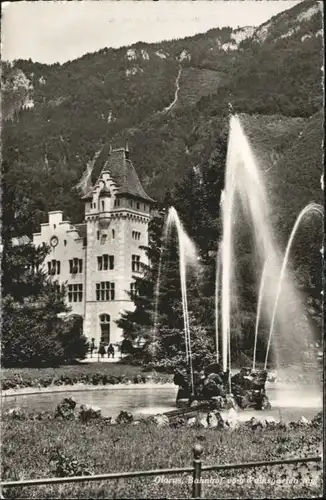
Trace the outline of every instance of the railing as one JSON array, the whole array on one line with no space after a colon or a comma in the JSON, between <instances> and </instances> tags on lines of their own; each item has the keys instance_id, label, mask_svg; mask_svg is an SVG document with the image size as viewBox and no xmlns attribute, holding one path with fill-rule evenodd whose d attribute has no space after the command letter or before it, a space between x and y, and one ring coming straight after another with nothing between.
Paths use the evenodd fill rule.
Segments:
<instances>
[{"instance_id":1,"label":"railing","mask_svg":"<svg viewBox=\"0 0 326 500\"><path fill-rule=\"evenodd\" d=\"M272 461L262 461L232 464L202 466L201 456L204 448L199 444L196 444L193 448L193 463L192 467L168 469L161 469L142 471L138 471L118 473L112 473L89 476L83 476L47 478L5 482L1 482L1 488L7 488L29 486L51 485L67 483L73 483L93 481L99 481L117 479L124 479L128 478L152 476L173 475L187 473L192 473L192 499L198 499L202 498L202 471L220 471L241 469L267 466L284 465L312 462L321 462L322 456L315 456L300 458L283 459ZM4 498L2 495L0 498Z\"/></svg>"}]
</instances>

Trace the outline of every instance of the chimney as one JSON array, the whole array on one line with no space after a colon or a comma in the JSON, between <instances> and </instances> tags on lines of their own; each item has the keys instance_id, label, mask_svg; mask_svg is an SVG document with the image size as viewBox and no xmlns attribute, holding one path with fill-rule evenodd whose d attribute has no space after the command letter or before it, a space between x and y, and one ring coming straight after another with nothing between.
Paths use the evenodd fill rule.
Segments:
<instances>
[{"instance_id":1,"label":"chimney","mask_svg":"<svg viewBox=\"0 0 326 500\"><path fill-rule=\"evenodd\" d=\"M129 159L129 152L128 139L126 139L125 144L125 158L128 159Z\"/></svg>"}]
</instances>

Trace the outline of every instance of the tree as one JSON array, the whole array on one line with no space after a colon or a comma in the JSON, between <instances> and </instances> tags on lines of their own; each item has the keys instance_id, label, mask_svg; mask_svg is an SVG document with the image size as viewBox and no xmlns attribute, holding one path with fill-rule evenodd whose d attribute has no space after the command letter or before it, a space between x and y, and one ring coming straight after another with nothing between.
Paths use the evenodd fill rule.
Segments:
<instances>
[{"instance_id":1,"label":"tree","mask_svg":"<svg viewBox=\"0 0 326 500\"><path fill-rule=\"evenodd\" d=\"M87 338L83 334L83 319L80 315L70 314L64 321L63 328L59 330L60 333L58 337L63 348L63 357L65 363L71 363L76 361L76 359L84 359L88 351L89 346Z\"/></svg>"},{"instance_id":2,"label":"tree","mask_svg":"<svg viewBox=\"0 0 326 500\"><path fill-rule=\"evenodd\" d=\"M62 363L84 358L87 351L86 346L87 342L78 325L70 320L66 322L60 317L60 313L66 314L69 310L65 302L65 292L57 281L51 279L43 272L42 263L49 250L45 245L37 248L30 244L13 246L11 241L7 240L4 246L4 254L2 262L2 288L3 292L2 311L2 351L1 358L4 366L29 366L33 367L46 366L56 366Z\"/></svg>"}]
</instances>

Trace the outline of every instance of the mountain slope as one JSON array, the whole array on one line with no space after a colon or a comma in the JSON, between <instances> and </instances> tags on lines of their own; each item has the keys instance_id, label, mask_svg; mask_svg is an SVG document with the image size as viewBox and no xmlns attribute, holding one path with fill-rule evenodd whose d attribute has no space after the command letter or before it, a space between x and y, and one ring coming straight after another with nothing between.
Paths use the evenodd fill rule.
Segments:
<instances>
[{"instance_id":1,"label":"mountain slope","mask_svg":"<svg viewBox=\"0 0 326 500\"><path fill-rule=\"evenodd\" d=\"M25 61L4 65L2 79L5 86L3 107L6 120L3 130L3 156L7 164L9 185L14 189L18 213L23 211L25 222L20 224L18 231L30 233L45 218L47 211L60 208L74 221L79 221L83 213L83 206L74 188L79 182L86 167L106 142L112 140L114 147L122 146L128 136L132 159L138 174L150 196L156 199L163 198L166 188L172 188L189 167L204 164L214 150L216 134L227 134L228 102L232 103L234 111L250 114L281 115L294 118L280 118L274 123L275 131L267 131L271 136L271 144L277 148L273 134L294 139L298 129L295 121L311 116L322 107L322 38L320 34L322 16L317 2L303 2L256 29L250 27L233 30L229 28L216 29L182 40L175 40L152 44L139 43L118 49L104 49L63 65L56 64L51 66Z\"/></svg>"}]
</instances>

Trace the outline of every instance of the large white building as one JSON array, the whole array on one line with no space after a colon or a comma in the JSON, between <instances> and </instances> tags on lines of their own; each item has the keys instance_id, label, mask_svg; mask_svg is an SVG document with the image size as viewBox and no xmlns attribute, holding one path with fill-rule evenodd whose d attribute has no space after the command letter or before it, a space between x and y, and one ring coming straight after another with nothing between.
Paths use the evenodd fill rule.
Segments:
<instances>
[{"instance_id":1,"label":"large white building","mask_svg":"<svg viewBox=\"0 0 326 500\"><path fill-rule=\"evenodd\" d=\"M49 212L48 222L41 225L41 231L32 235L35 246L44 243L50 244L51 250L45 261L46 270L61 284L66 286L68 303L72 313L83 316L84 333L89 339L94 338L97 346L100 341L116 344L120 342L122 332L115 322L123 311L133 309L134 305L129 294L134 288L134 276L142 274L142 264L146 264L146 255L142 247L148 246L148 225L153 201L145 192L129 157L128 147L112 150L111 145L105 145L96 160L93 171L99 173L98 178L83 200L85 204L85 222L73 225L64 219L62 211Z\"/></svg>"}]
</instances>

